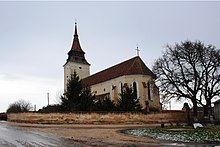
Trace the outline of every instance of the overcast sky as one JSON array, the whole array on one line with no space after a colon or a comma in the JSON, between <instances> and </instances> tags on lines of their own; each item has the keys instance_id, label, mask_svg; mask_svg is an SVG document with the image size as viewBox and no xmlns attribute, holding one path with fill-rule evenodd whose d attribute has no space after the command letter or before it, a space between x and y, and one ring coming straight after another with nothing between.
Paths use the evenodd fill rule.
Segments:
<instances>
[{"instance_id":1,"label":"overcast sky","mask_svg":"<svg viewBox=\"0 0 220 147\"><path fill-rule=\"evenodd\" d=\"M8 105L20 99L28 100L39 109L47 105L47 93L50 92L50 103L56 103L58 95L63 93L63 66L67 58L67 52L70 50L72 43L75 19L77 19L78 27L78 32L81 46L86 53L87 60L91 65L90 69L92 74L133 57L136 56L136 51L137 43L140 50L140 56L149 68L151 68L155 60L161 56L165 45L187 40L200 40L207 44L211 44L220 49L220 2L214 2L0 2L0 112L6 111ZM176 108L173 103L171 107Z\"/></svg>"}]
</instances>

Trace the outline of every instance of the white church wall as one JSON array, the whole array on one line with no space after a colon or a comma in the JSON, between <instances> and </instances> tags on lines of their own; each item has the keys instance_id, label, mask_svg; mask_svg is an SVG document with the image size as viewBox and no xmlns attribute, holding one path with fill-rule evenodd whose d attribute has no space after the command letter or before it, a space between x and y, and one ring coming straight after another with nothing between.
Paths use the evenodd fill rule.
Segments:
<instances>
[{"instance_id":1,"label":"white church wall","mask_svg":"<svg viewBox=\"0 0 220 147\"><path fill-rule=\"evenodd\" d=\"M114 101L115 102L117 102L119 97L120 91L121 88L119 87L121 84L122 82L122 85L127 84L127 86L132 86L133 82L136 82L137 86L138 97L139 97L141 105L145 108L145 104L147 100L148 101L150 106L158 108L160 108L159 99L159 92L157 89L156 91L157 87L155 87L156 89L152 91L155 93L153 94L154 98L152 100L148 100L148 92L147 88L144 84L146 85L147 82L151 81L155 82L154 81L150 76L144 75L125 75L127 76L123 76L113 79L97 84L91 86L91 91L97 95L109 94L110 95L110 99Z\"/></svg>"},{"instance_id":2,"label":"white church wall","mask_svg":"<svg viewBox=\"0 0 220 147\"><path fill-rule=\"evenodd\" d=\"M64 88L64 92L66 89L67 82L71 77L71 73L72 75L75 71L81 80L82 79L89 76L90 74L90 70L89 65L85 64L78 63L74 62L68 62L68 63L64 65L64 83L65 87Z\"/></svg>"}]
</instances>

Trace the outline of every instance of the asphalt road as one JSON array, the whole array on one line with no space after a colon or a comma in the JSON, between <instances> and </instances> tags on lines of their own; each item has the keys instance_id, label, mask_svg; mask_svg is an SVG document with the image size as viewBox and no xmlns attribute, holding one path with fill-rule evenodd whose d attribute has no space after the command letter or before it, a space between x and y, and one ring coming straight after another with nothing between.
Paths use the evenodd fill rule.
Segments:
<instances>
[{"instance_id":1,"label":"asphalt road","mask_svg":"<svg viewBox=\"0 0 220 147\"><path fill-rule=\"evenodd\" d=\"M47 134L40 132L36 132L24 129L20 127L12 126L9 125L3 121L0 121L0 147L80 147L81 145L73 141L55 137L56 136L50 136Z\"/></svg>"}]
</instances>

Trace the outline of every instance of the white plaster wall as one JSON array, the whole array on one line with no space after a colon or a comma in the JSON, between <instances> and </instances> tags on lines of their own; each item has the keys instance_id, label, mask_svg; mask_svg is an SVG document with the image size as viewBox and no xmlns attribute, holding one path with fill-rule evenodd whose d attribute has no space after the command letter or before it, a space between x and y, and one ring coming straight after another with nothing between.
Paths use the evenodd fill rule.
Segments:
<instances>
[{"instance_id":1,"label":"white plaster wall","mask_svg":"<svg viewBox=\"0 0 220 147\"><path fill-rule=\"evenodd\" d=\"M137 86L138 90L137 90L141 105L145 108L145 102L147 99L149 103L149 106L159 108L160 110L160 104L158 87L157 89L156 85L153 91L153 100L148 100L148 93L147 88L144 88L142 81L143 82L148 83L146 82L151 81L155 82L150 76L144 75L126 75L128 76L123 76L107 81L97 84L91 86L91 91L95 93L93 94L99 95L103 94L110 93L111 100L113 100L117 102L119 95L120 91L119 84L121 81L124 85L126 82L128 86L131 86L134 81L138 84ZM112 89L112 86L116 87L115 88L113 91ZM114 94L115 92L114 90L116 90L117 94L116 95Z\"/></svg>"},{"instance_id":2,"label":"white plaster wall","mask_svg":"<svg viewBox=\"0 0 220 147\"><path fill-rule=\"evenodd\" d=\"M64 92L66 89L66 87L68 79L70 79L72 73L73 75L74 71L76 72L80 79L82 79L88 77L90 74L90 65L86 64L82 64L74 62L69 62L65 64L64 67Z\"/></svg>"}]
</instances>

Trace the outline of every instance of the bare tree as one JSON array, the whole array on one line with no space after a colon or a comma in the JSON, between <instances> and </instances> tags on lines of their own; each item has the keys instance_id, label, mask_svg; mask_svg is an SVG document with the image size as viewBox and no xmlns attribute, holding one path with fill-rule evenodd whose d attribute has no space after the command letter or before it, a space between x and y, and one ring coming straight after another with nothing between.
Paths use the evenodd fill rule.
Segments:
<instances>
[{"instance_id":1,"label":"bare tree","mask_svg":"<svg viewBox=\"0 0 220 147\"><path fill-rule=\"evenodd\" d=\"M220 95L220 86L219 88L220 80L220 51L211 45L205 46L202 42L198 41L193 42L189 41L186 41L179 44L176 43L174 46L168 45L166 47L166 51L161 58L156 61L153 68L153 72L158 76L157 83L161 92L163 100L167 100L174 99L179 100L184 99L188 99L192 102L193 106L193 116L197 118L197 108L199 104L207 108L207 112L210 112L211 100L215 98Z\"/></svg>"},{"instance_id":2,"label":"bare tree","mask_svg":"<svg viewBox=\"0 0 220 147\"><path fill-rule=\"evenodd\" d=\"M9 105L9 106L6 112L9 113L16 113L27 112L31 110L32 108L32 106L30 102L26 101L21 99L22 100L19 100Z\"/></svg>"},{"instance_id":3,"label":"bare tree","mask_svg":"<svg viewBox=\"0 0 220 147\"><path fill-rule=\"evenodd\" d=\"M218 97L220 94L220 50L216 50L214 46L209 45L208 48L209 49L204 50L203 54L201 56L201 66L202 70L200 76L198 77L201 82L200 98L198 101L204 108L204 115L207 116L212 115L211 106L211 100L214 98ZM203 103L204 100L207 103Z\"/></svg>"}]
</instances>

